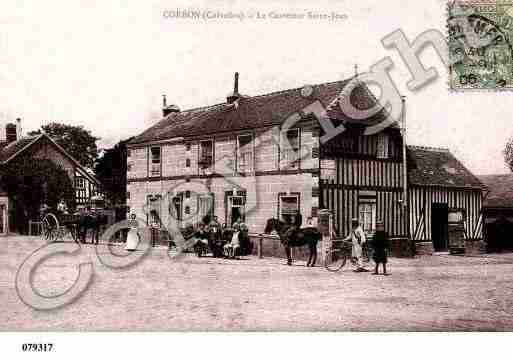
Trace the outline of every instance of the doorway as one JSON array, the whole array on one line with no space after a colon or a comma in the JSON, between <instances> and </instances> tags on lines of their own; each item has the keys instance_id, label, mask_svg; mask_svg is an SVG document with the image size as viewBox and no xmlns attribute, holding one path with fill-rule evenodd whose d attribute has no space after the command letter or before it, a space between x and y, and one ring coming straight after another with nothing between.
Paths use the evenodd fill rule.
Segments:
<instances>
[{"instance_id":1,"label":"doorway","mask_svg":"<svg viewBox=\"0 0 513 359\"><path fill-rule=\"evenodd\" d=\"M241 222L245 222L245 196L241 196L237 195L238 196L228 196L228 213L227 224L230 228L234 223Z\"/></svg>"},{"instance_id":2,"label":"doorway","mask_svg":"<svg viewBox=\"0 0 513 359\"><path fill-rule=\"evenodd\" d=\"M431 234L433 245L435 251L446 251L448 248L448 204L442 203L432 203L431 220Z\"/></svg>"}]
</instances>

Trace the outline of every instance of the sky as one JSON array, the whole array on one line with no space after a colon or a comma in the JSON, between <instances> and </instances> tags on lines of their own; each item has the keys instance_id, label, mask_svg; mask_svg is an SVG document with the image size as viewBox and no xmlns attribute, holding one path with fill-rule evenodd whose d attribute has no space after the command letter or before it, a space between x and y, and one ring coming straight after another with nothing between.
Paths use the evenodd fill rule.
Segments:
<instances>
[{"instance_id":1,"label":"sky","mask_svg":"<svg viewBox=\"0 0 513 359\"><path fill-rule=\"evenodd\" d=\"M380 39L400 28L411 41L425 30L434 29L445 32L446 1L431 0L419 2L357 0L278 1L270 0L232 1L228 0L192 1L86 1L38 2L18 1L0 3L0 125L21 117L24 134L50 122L60 122L83 126L100 138L99 147L108 147L123 139L138 134L159 120L163 94L173 103L184 109L223 102L233 87L233 73L240 72L239 89L242 94L255 95L313 84L341 80L353 76L355 63L361 73L388 55L394 63L390 75L400 91L406 96L408 144L449 148L474 174L508 173L502 154L506 141L513 136L513 92L471 92L456 93L448 91L447 71L433 48L426 48L420 56L426 67L435 67L439 74L438 79L414 93L405 86L411 75L397 52L383 47ZM185 10L225 14L242 12L247 18L202 19L165 17L164 14ZM270 19L271 14L337 14L340 19ZM267 19L248 19L248 14L267 14Z\"/></svg>"}]
</instances>

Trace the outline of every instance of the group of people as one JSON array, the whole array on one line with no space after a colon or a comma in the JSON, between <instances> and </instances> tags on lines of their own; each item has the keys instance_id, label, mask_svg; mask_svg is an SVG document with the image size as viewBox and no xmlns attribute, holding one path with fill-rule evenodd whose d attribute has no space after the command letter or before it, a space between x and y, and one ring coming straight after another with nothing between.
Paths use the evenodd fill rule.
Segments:
<instances>
[{"instance_id":1,"label":"group of people","mask_svg":"<svg viewBox=\"0 0 513 359\"><path fill-rule=\"evenodd\" d=\"M217 216L213 216L211 221L207 223L203 222L199 224L197 229L194 234L193 238L194 248L199 255L208 248L210 248L216 257L223 255L228 258L236 258L241 249L241 235L247 233L248 229L247 225L238 219L229 229L225 224L221 225L218 220ZM231 233L231 238L225 243L224 238L227 233Z\"/></svg>"},{"instance_id":2,"label":"group of people","mask_svg":"<svg viewBox=\"0 0 513 359\"><path fill-rule=\"evenodd\" d=\"M372 257L375 263L375 268L372 274L376 275L379 274L379 264L382 264L384 275L388 275L386 268L387 260L387 254L389 247L388 233L384 231L384 226L383 222L378 222L376 225L376 230L372 239ZM352 229L349 235L344 240L352 242L352 257L356 259L356 272L365 272L369 271L365 268L363 260L363 248L367 240L365 232L357 219L352 219Z\"/></svg>"}]
</instances>

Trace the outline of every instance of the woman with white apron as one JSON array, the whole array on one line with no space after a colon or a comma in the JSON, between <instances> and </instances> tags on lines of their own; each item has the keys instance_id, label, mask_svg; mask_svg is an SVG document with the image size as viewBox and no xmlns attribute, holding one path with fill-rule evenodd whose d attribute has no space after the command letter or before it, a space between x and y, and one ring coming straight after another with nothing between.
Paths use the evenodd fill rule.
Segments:
<instances>
[{"instance_id":1,"label":"woman with white apron","mask_svg":"<svg viewBox=\"0 0 513 359\"><path fill-rule=\"evenodd\" d=\"M136 250L140 240L138 232L138 225L135 214L132 214L129 223L130 228L127 237L125 248L125 250L130 251L134 251Z\"/></svg>"}]
</instances>

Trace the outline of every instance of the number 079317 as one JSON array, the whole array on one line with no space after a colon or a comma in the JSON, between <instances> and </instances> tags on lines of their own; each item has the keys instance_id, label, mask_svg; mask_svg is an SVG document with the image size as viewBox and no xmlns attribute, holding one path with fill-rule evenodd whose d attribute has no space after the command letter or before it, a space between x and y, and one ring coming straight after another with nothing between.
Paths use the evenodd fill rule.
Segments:
<instances>
[{"instance_id":1,"label":"number 079317","mask_svg":"<svg viewBox=\"0 0 513 359\"><path fill-rule=\"evenodd\" d=\"M52 351L53 347L53 343L26 343L22 344L22 351L25 352L48 352Z\"/></svg>"}]
</instances>

